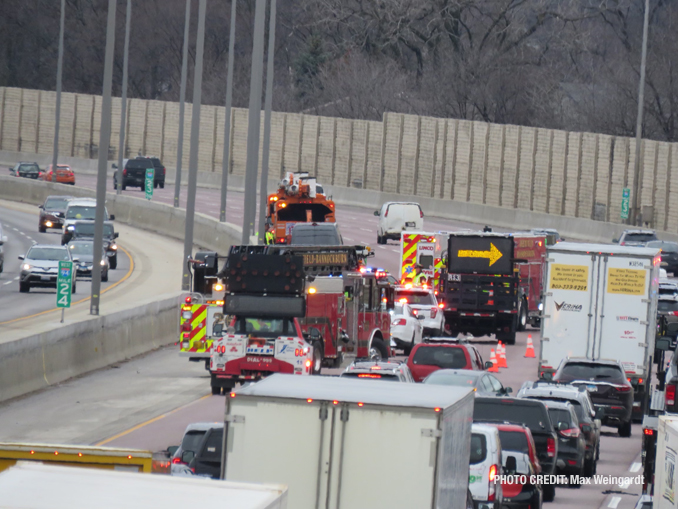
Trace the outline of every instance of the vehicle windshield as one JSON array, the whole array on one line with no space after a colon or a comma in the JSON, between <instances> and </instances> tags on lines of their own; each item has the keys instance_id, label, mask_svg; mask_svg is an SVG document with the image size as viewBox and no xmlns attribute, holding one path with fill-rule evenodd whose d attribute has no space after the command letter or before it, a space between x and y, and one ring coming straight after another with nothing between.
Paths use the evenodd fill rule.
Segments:
<instances>
[{"instance_id":1,"label":"vehicle windshield","mask_svg":"<svg viewBox=\"0 0 678 509\"><path fill-rule=\"evenodd\" d=\"M35 247L30 249L26 256L26 258L34 260L61 261L70 261L69 252L64 248Z\"/></svg>"},{"instance_id":2,"label":"vehicle windshield","mask_svg":"<svg viewBox=\"0 0 678 509\"><path fill-rule=\"evenodd\" d=\"M291 245L297 245L322 246L334 246L342 244L336 230L330 229L303 228L298 231L294 228L292 231Z\"/></svg>"},{"instance_id":3,"label":"vehicle windshield","mask_svg":"<svg viewBox=\"0 0 678 509\"><path fill-rule=\"evenodd\" d=\"M296 335L293 319L248 318L238 318L235 323L235 334L251 334L255 336L266 337L277 337L281 335Z\"/></svg>"},{"instance_id":4,"label":"vehicle windshield","mask_svg":"<svg viewBox=\"0 0 678 509\"><path fill-rule=\"evenodd\" d=\"M550 414L551 421L555 428L559 422L565 422L569 426L573 426L573 423L571 421L571 416L570 412L564 409L556 408L548 408L549 416Z\"/></svg>"},{"instance_id":5,"label":"vehicle windshield","mask_svg":"<svg viewBox=\"0 0 678 509\"><path fill-rule=\"evenodd\" d=\"M466 374L440 371L432 372L423 382L424 383L439 385L455 386L474 387L479 377L470 376Z\"/></svg>"},{"instance_id":6,"label":"vehicle windshield","mask_svg":"<svg viewBox=\"0 0 678 509\"><path fill-rule=\"evenodd\" d=\"M184 436L181 446L182 451L189 451L196 452L199 445L202 439L205 434L205 430L192 430L187 432Z\"/></svg>"},{"instance_id":7,"label":"vehicle windshield","mask_svg":"<svg viewBox=\"0 0 678 509\"><path fill-rule=\"evenodd\" d=\"M529 447L526 433L521 431L505 431L499 430L500 441L502 450L505 451L516 451L529 454Z\"/></svg>"},{"instance_id":8,"label":"vehicle windshield","mask_svg":"<svg viewBox=\"0 0 678 509\"><path fill-rule=\"evenodd\" d=\"M678 311L678 301L670 300L659 300L658 303L658 311L663 312Z\"/></svg>"},{"instance_id":9,"label":"vehicle windshield","mask_svg":"<svg viewBox=\"0 0 678 509\"><path fill-rule=\"evenodd\" d=\"M671 242L665 241L652 241L647 243L646 247L659 248L664 252L671 253L678 253L678 243Z\"/></svg>"},{"instance_id":10,"label":"vehicle windshield","mask_svg":"<svg viewBox=\"0 0 678 509\"><path fill-rule=\"evenodd\" d=\"M623 382L625 379L624 374L617 366L601 364L583 363L572 362L565 365L561 371L560 376L573 380L598 380L614 382Z\"/></svg>"},{"instance_id":11,"label":"vehicle windshield","mask_svg":"<svg viewBox=\"0 0 678 509\"><path fill-rule=\"evenodd\" d=\"M126 165L126 169L146 169L155 168L151 160L145 159L136 159L132 160L129 160Z\"/></svg>"},{"instance_id":12,"label":"vehicle windshield","mask_svg":"<svg viewBox=\"0 0 678 509\"><path fill-rule=\"evenodd\" d=\"M95 223L81 223L83 224L76 223L74 226L75 230L74 230L77 235L86 236L94 236ZM113 226L108 224L103 224L103 236L112 236L114 232Z\"/></svg>"},{"instance_id":13,"label":"vehicle windshield","mask_svg":"<svg viewBox=\"0 0 678 509\"><path fill-rule=\"evenodd\" d=\"M550 419L542 406L530 405L516 399L499 399L491 401L484 401L476 399L474 407L474 420L479 421L503 421L511 423L518 423L526 425L533 432L542 432L546 430L551 431L551 426Z\"/></svg>"},{"instance_id":14,"label":"vehicle windshield","mask_svg":"<svg viewBox=\"0 0 678 509\"><path fill-rule=\"evenodd\" d=\"M465 353L463 347L451 346L427 346L417 347L412 361L414 365L431 365L446 369L461 369L467 367L467 358Z\"/></svg>"},{"instance_id":15,"label":"vehicle windshield","mask_svg":"<svg viewBox=\"0 0 678 509\"><path fill-rule=\"evenodd\" d=\"M399 378L394 374L380 373L382 374L374 373L358 373L351 372L347 373L342 373L340 377L348 378L371 379L379 379L383 381L399 381Z\"/></svg>"},{"instance_id":16,"label":"vehicle windshield","mask_svg":"<svg viewBox=\"0 0 678 509\"><path fill-rule=\"evenodd\" d=\"M471 441L470 454L470 464L476 464L480 463L484 461L487 455L487 448L486 439L485 435L477 433L472 433Z\"/></svg>"},{"instance_id":17,"label":"vehicle windshield","mask_svg":"<svg viewBox=\"0 0 678 509\"><path fill-rule=\"evenodd\" d=\"M398 291L396 295L396 301L401 301L402 299L406 299L406 302L412 305L435 305L433 295L429 292L402 291Z\"/></svg>"},{"instance_id":18,"label":"vehicle windshield","mask_svg":"<svg viewBox=\"0 0 678 509\"><path fill-rule=\"evenodd\" d=\"M76 243L69 244L69 249L72 254L78 254L93 255L93 242L78 242Z\"/></svg>"},{"instance_id":19,"label":"vehicle windshield","mask_svg":"<svg viewBox=\"0 0 678 509\"><path fill-rule=\"evenodd\" d=\"M96 205L89 206L81 205L77 206L68 206L66 213L66 219L85 219L94 220L96 212Z\"/></svg>"},{"instance_id":20,"label":"vehicle windshield","mask_svg":"<svg viewBox=\"0 0 678 509\"><path fill-rule=\"evenodd\" d=\"M652 233L630 233L625 235L623 240L626 242L647 242L657 240L656 234Z\"/></svg>"},{"instance_id":21,"label":"vehicle windshield","mask_svg":"<svg viewBox=\"0 0 678 509\"><path fill-rule=\"evenodd\" d=\"M69 200L65 198L50 198L45 201L44 208L46 210L62 210L66 209Z\"/></svg>"},{"instance_id":22,"label":"vehicle windshield","mask_svg":"<svg viewBox=\"0 0 678 509\"><path fill-rule=\"evenodd\" d=\"M39 166L36 164L20 164L18 169L22 171L39 171Z\"/></svg>"},{"instance_id":23,"label":"vehicle windshield","mask_svg":"<svg viewBox=\"0 0 678 509\"><path fill-rule=\"evenodd\" d=\"M571 400L563 398L557 398L553 397L543 398L538 397L528 396L529 398L534 399L547 399L552 401L567 402L573 406L578 419L580 422L583 418L583 408L580 402L576 400Z\"/></svg>"}]
</instances>

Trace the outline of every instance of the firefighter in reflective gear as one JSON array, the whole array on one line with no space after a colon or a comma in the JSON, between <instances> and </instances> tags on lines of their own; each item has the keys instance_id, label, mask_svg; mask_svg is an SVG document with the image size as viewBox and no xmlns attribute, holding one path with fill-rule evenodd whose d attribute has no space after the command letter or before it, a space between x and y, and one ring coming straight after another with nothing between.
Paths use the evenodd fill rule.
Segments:
<instances>
[{"instance_id":1,"label":"firefighter in reflective gear","mask_svg":"<svg viewBox=\"0 0 678 509\"><path fill-rule=\"evenodd\" d=\"M420 286L427 283L428 279L428 277L422 271L423 268L422 265L417 263L415 266L415 274L413 278L413 284L419 286Z\"/></svg>"},{"instance_id":2,"label":"firefighter in reflective gear","mask_svg":"<svg viewBox=\"0 0 678 509\"><path fill-rule=\"evenodd\" d=\"M266 231L265 236L265 240L267 245L270 245L275 244L275 236L273 232L271 231Z\"/></svg>"}]
</instances>

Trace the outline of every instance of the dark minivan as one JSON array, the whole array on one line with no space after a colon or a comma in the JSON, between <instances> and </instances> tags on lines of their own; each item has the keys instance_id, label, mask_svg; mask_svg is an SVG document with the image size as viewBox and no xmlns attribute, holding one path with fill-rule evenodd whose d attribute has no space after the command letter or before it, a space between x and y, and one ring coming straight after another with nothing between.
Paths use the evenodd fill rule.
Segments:
<instances>
[{"instance_id":1,"label":"dark minivan","mask_svg":"<svg viewBox=\"0 0 678 509\"><path fill-rule=\"evenodd\" d=\"M556 474L556 462L558 454L557 447L557 435L550 418L547 408L541 401L506 397L476 397L473 418L476 422L491 422L523 424L529 428L532 434L537 451L538 459L542 467L542 475ZM549 502L555 499L555 484L543 484L544 501Z\"/></svg>"}]
</instances>

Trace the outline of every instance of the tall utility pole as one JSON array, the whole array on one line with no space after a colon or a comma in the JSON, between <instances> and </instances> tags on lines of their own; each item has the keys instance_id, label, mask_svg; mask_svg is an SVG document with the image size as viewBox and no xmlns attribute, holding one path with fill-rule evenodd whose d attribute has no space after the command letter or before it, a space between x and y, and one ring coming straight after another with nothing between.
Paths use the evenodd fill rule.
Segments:
<instances>
[{"instance_id":1,"label":"tall utility pole","mask_svg":"<svg viewBox=\"0 0 678 509\"><path fill-rule=\"evenodd\" d=\"M197 181L197 173L200 125L201 96L203 64L206 6L206 0L199 0L196 52L196 58L194 71L192 117L189 163L188 191L187 196L183 263L182 272L182 291L190 291L190 276L188 268L188 260L192 257L193 237L193 227L195 208L195 200Z\"/></svg>"},{"instance_id":2,"label":"tall utility pole","mask_svg":"<svg viewBox=\"0 0 678 509\"><path fill-rule=\"evenodd\" d=\"M229 39L229 49L226 91L225 118L222 169L221 201L220 212L220 221L225 223L226 217L227 188L228 182L228 175L230 163L230 141L231 117L232 95L234 64L234 53L237 0L231 0L231 17Z\"/></svg>"},{"instance_id":3,"label":"tall utility pole","mask_svg":"<svg viewBox=\"0 0 678 509\"><path fill-rule=\"evenodd\" d=\"M181 177L183 150L184 126L185 97L186 89L188 51L190 20L191 0L186 0L184 35L182 59L180 94L179 126L177 152L177 157L175 177L175 184L174 207L179 207L180 199Z\"/></svg>"},{"instance_id":4,"label":"tall utility pole","mask_svg":"<svg viewBox=\"0 0 678 509\"><path fill-rule=\"evenodd\" d=\"M130 35L131 15L131 0L127 0L126 20L124 45L123 70L120 127L119 137L117 177L117 194L121 194L122 190L123 172L123 158L125 150L125 136L127 100L128 74L129 39Z\"/></svg>"},{"instance_id":5,"label":"tall utility pole","mask_svg":"<svg viewBox=\"0 0 678 509\"><path fill-rule=\"evenodd\" d=\"M260 188L260 200L258 224L258 228L259 240L265 242L265 221L267 206L269 162L271 119L272 98L274 75L274 59L275 37L276 13L276 4L277 0L271 0L269 18L268 52L267 59L266 82L263 147L262 158L262 168Z\"/></svg>"},{"instance_id":6,"label":"tall utility pole","mask_svg":"<svg viewBox=\"0 0 678 509\"><path fill-rule=\"evenodd\" d=\"M64 43L65 15L65 0L61 0L60 27L57 70L56 99L55 121L52 166L52 182L57 182L57 166L59 146L60 113L62 84L62 78Z\"/></svg>"},{"instance_id":7,"label":"tall utility pole","mask_svg":"<svg viewBox=\"0 0 678 509\"><path fill-rule=\"evenodd\" d=\"M635 150L634 171L633 214L628 220L633 224L642 225L642 219L639 221L641 213L640 207L642 187L640 180L640 165L642 134L642 130L644 107L644 93L646 77L646 61L648 40L649 22L649 0L645 0L645 5L643 31L639 91L636 131Z\"/></svg>"},{"instance_id":8,"label":"tall utility pole","mask_svg":"<svg viewBox=\"0 0 678 509\"><path fill-rule=\"evenodd\" d=\"M114 55L116 4L117 0L109 0L105 52L102 105L101 116L96 193L96 206L93 255L90 314L95 315L99 314L101 279L101 266L99 262L103 255L103 229L106 187L106 170L111 132L111 103L112 75Z\"/></svg>"},{"instance_id":9,"label":"tall utility pole","mask_svg":"<svg viewBox=\"0 0 678 509\"><path fill-rule=\"evenodd\" d=\"M242 244L250 244L250 237L254 234L256 210L256 188L258 167L262 82L263 74L263 55L266 0L256 0L253 49L252 56L250 94L248 121L246 172L244 203L244 214L242 232Z\"/></svg>"}]
</instances>

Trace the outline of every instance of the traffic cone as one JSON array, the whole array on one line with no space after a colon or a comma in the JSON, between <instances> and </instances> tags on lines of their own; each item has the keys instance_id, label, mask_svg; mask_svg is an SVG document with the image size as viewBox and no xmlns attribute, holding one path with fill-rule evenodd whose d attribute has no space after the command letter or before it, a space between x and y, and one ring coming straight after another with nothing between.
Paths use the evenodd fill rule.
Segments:
<instances>
[{"instance_id":1,"label":"traffic cone","mask_svg":"<svg viewBox=\"0 0 678 509\"><path fill-rule=\"evenodd\" d=\"M527 358L534 358L536 357L532 340L531 334L528 334L526 351L524 357Z\"/></svg>"},{"instance_id":2,"label":"traffic cone","mask_svg":"<svg viewBox=\"0 0 678 509\"><path fill-rule=\"evenodd\" d=\"M502 342L498 342L497 353L498 367L501 368L507 368L506 354L506 350L505 346Z\"/></svg>"},{"instance_id":3,"label":"traffic cone","mask_svg":"<svg viewBox=\"0 0 678 509\"><path fill-rule=\"evenodd\" d=\"M497 360L494 349L491 349L490 362L492 363L492 367L491 367L486 371L488 372L497 373L499 372L497 362Z\"/></svg>"}]
</instances>

